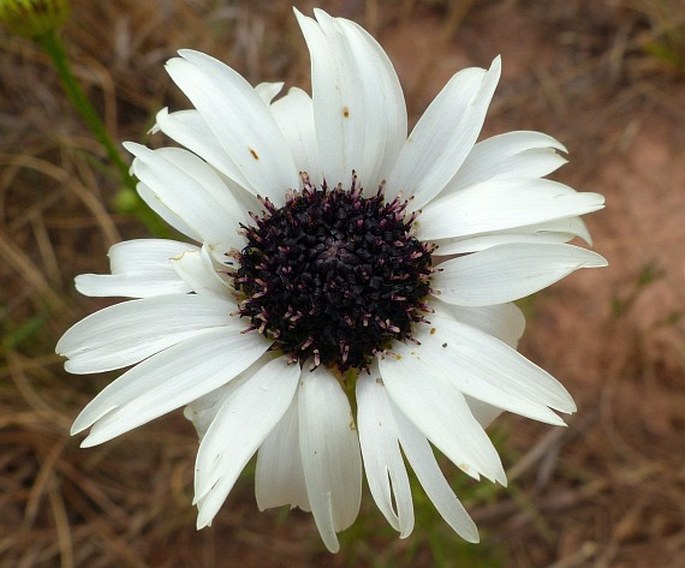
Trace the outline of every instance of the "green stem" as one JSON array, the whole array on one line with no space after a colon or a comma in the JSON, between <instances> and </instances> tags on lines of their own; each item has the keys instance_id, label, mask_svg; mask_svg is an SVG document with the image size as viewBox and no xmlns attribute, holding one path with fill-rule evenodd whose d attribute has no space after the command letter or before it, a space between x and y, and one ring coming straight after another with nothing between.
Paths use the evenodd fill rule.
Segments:
<instances>
[{"instance_id":1,"label":"green stem","mask_svg":"<svg viewBox=\"0 0 685 568\"><path fill-rule=\"evenodd\" d=\"M96 138L105 149L108 157L118 170L125 189L121 190L117 197L120 207L124 207L127 212L134 212L153 234L160 236L169 236L169 229L159 217L141 201L136 191L136 182L129 172L129 167L109 135L102 121L76 80L71 70L64 47L56 31L51 32L36 39L50 56L70 101L81 115Z\"/></svg>"},{"instance_id":2,"label":"green stem","mask_svg":"<svg viewBox=\"0 0 685 568\"><path fill-rule=\"evenodd\" d=\"M38 38L39 42L51 58L64 88L71 102L84 119L95 136L105 149L108 157L116 166L119 171L125 186L135 191L135 181L129 173L129 168L114 144L99 116L77 82L71 70L63 45L56 32L52 32Z\"/></svg>"}]
</instances>

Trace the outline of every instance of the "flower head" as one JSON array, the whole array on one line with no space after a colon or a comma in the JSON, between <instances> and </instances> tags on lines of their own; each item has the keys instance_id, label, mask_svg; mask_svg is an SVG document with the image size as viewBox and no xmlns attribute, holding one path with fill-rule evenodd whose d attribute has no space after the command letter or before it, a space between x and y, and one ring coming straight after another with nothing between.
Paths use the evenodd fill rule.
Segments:
<instances>
[{"instance_id":1,"label":"flower head","mask_svg":"<svg viewBox=\"0 0 685 568\"><path fill-rule=\"evenodd\" d=\"M181 406L201 436L194 477L199 528L210 524L246 463L257 452L256 495L260 509L290 504L311 512L327 548L338 550L337 533L352 524L359 510L363 470L377 507L403 538L412 533L414 516L405 458L443 518L466 540L478 541L477 529L438 468L431 443L469 476L507 483L501 462L484 429L503 410L552 424L564 424L557 413L573 413L576 405L560 383L514 350L525 323L514 301L549 285L579 268L605 266L603 257L567 242L575 237L590 240L580 216L602 208L604 199L543 178L564 163L562 144L538 132L513 132L476 142L501 72L497 57L488 70L470 67L454 75L407 137L407 117L401 88L393 67L377 42L356 24L317 10L314 19L296 13L312 58L312 96L297 88L278 98L283 84L249 85L238 73L205 54L184 50L166 64L170 76L192 102L194 109L157 114L157 128L181 145L154 150L128 142L140 195L160 216L196 243L149 239L121 242L110 249L111 274L77 276L76 286L84 295L134 298L92 314L68 330L57 346L71 373L93 373L133 366L100 393L75 419L73 434L91 428L83 446L100 444Z\"/></svg>"}]
</instances>

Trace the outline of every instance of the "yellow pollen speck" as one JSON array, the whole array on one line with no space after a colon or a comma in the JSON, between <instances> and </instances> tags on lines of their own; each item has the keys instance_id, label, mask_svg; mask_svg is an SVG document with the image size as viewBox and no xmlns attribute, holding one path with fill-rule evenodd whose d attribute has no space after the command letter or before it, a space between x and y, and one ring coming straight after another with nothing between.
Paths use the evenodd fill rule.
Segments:
<instances>
[{"instance_id":1,"label":"yellow pollen speck","mask_svg":"<svg viewBox=\"0 0 685 568\"><path fill-rule=\"evenodd\" d=\"M434 328L431 328L429 333L432 335L435 335L436 331L436 328L432 327Z\"/></svg>"},{"instance_id":2,"label":"yellow pollen speck","mask_svg":"<svg viewBox=\"0 0 685 568\"><path fill-rule=\"evenodd\" d=\"M252 156L255 160L259 160L259 156L256 151L252 148L249 148L249 150Z\"/></svg>"}]
</instances>

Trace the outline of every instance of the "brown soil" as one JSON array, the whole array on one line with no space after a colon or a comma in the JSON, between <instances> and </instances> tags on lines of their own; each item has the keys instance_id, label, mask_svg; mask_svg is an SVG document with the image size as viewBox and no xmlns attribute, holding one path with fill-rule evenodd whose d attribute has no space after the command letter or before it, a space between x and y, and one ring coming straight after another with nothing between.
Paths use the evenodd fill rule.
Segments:
<instances>
[{"instance_id":1,"label":"brown soil","mask_svg":"<svg viewBox=\"0 0 685 568\"><path fill-rule=\"evenodd\" d=\"M79 297L72 286L75 273L106 271L106 249L117 240L149 234L136 217L115 212L116 177L106 170L103 153L68 104L46 56L32 42L0 34L0 309L3 356L0 374L0 566L174 567L193 566L338 566L679 567L685 564L685 327L685 101L683 2L678 0L549 1L332 0L320 4L333 13L354 18L376 34L396 64L414 120L454 71L466 65L487 66L496 53L503 55L504 73L483 134L520 129L540 129L565 142L572 160L555 177L577 188L601 192L607 197L607 209L588 218L596 249L611 261L608 270L581 271L524 303L529 318L521 350L561 380L576 397L580 409L563 430L512 417L501 418L494 429L511 478L511 490L465 489L466 501L484 536L479 547L463 547L431 516L408 540L398 541L375 511L367 494L358 527L344 536L341 554L331 557L323 549L310 516L294 511L257 512L249 471L237 485L211 528L197 533L191 501L195 434L178 412L96 449L81 450L69 434L70 422L87 400L114 377L69 376L53 352L55 341L71 323L109 302ZM178 0L155 3L77 0L64 35L77 75L116 139L144 140L154 112L163 105L187 106L163 72L162 63L179 47L200 48L228 62L254 82L281 79L308 88L308 58L288 2L219 2ZM309 13L310 1L298 7Z\"/></svg>"}]
</instances>

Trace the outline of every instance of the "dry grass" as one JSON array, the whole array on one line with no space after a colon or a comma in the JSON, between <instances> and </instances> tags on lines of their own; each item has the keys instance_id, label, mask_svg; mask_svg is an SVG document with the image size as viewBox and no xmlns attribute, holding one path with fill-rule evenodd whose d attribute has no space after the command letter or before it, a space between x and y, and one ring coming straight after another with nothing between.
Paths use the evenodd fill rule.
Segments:
<instances>
[{"instance_id":1,"label":"dry grass","mask_svg":"<svg viewBox=\"0 0 685 568\"><path fill-rule=\"evenodd\" d=\"M485 534L483 549L496 549L504 566L680 567L685 553L685 330L682 318L685 304L685 84L681 67L685 6L679 1L619 0L609 3L525 1L338 1L321 2L331 12L361 21L382 40L398 68L414 119L453 71L467 64L487 65L495 54L503 53L505 72L486 127L488 134L523 128L545 130L567 143L573 161L559 175L575 186L607 194L609 208L589 220L596 248L612 262L609 270L575 275L526 304L531 323L521 349L564 381L579 401L579 411L565 431L507 417L501 429L513 489L470 498L472 514ZM310 517L296 513L257 513L249 474L236 488L211 529L195 533L191 497L195 436L178 412L96 449L80 450L68 430L75 413L112 377L69 377L53 352L55 341L70 324L108 302L78 297L71 282L76 273L106 271L106 249L119 239L146 235L138 219L117 212L112 202L119 188L98 147L67 102L45 55L32 43L0 34L0 306L2 342L0 365L0 567L225 566L455 565L455 556L440 560L427 528L408 541L397 541L382 525L366 497L360 538L350 538L341 554L331 558L323 551ZM144 140L156 109L187 105L163 72L162 63L179 47L195 47L227 61L254 82L285 79L307 88L308 58L287 2L212 2L208 0L168 0L153 2L78 0L64 36L79 79L116 139Z\"/></svg>"}]
</instances>

